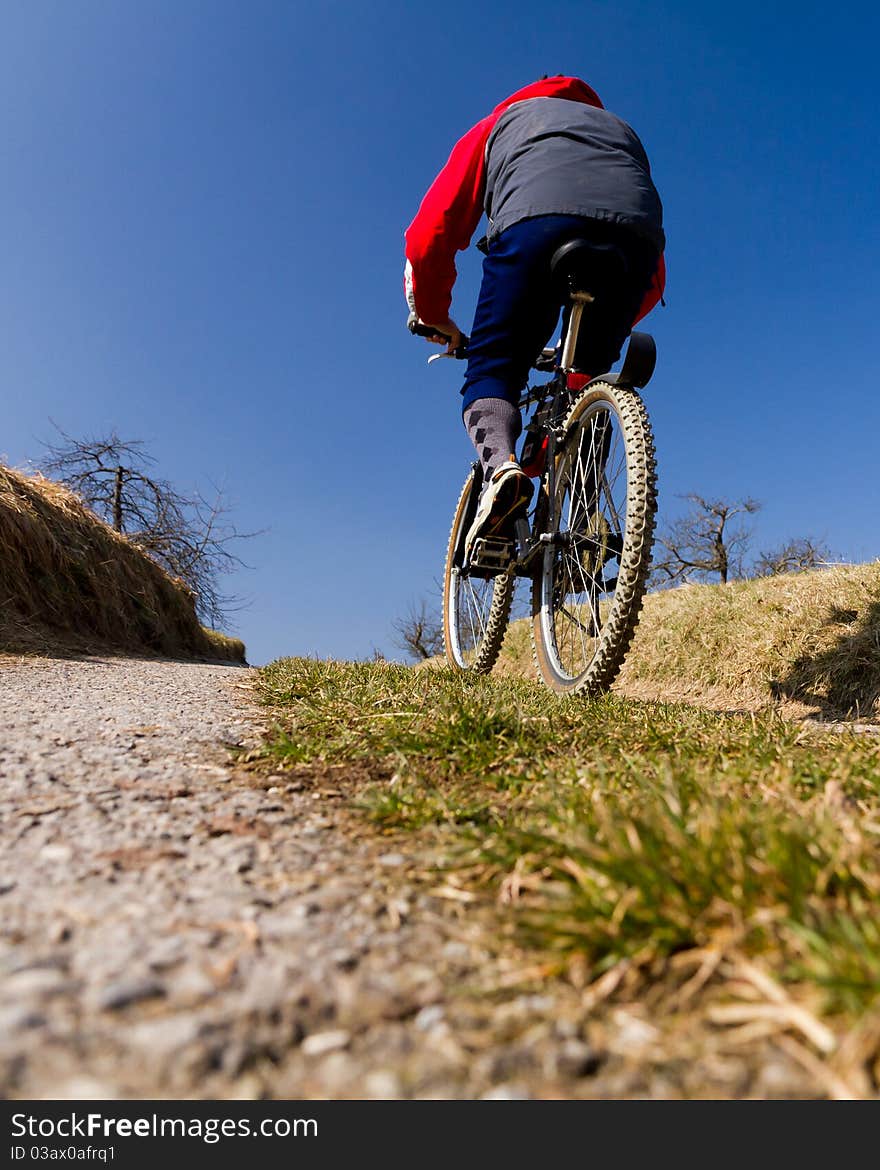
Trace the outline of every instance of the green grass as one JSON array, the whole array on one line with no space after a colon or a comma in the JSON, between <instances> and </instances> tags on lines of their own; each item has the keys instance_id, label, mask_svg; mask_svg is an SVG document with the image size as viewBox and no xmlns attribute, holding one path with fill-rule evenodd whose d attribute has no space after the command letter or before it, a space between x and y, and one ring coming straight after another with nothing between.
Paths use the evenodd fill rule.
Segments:
<instances>
[{"instance_id":1,"label":"green grass","mask_svg":"<svg viewBox=\"0 0 880 1170\"><path fill-rule=\"evenodd\" d=\"M516 678L474 679L445 670L417 671L391 665L286 659L261 670L261 692L277 723L264 751L272 766L371 762L374 780L357 790L356 801L382 830L408 835L413 852L439 841L458 882L501 900L525 940L565 971L576 959L595 976L623 962L649 982L670 978L676 954L698 950L755 959L820 1012L852 1017L875 1006L880 988L880 744L872 737L809 731L774 715L726 715L685 706L627 701L617 696L560 700L536 684Z\"/></svg>"}]
</instances>

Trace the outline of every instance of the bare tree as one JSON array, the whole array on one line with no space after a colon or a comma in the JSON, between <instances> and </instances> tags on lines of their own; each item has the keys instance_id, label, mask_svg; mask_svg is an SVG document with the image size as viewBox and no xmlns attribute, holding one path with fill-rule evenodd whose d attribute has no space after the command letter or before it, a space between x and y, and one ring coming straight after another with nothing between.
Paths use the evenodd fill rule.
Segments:
<instances>
[{"instance_id":1,"label":"bare tree","mask_svg":"<svg viewBox=\"0 0 880 1170\"><path fill-rule=\"evenodd\" d=\"M769 576L819 567L828 563L831 558L830 550L823 544L809 537L797 539L792 539L777 548L766 552L762 551L755 561L754 570L756 576Z\"/></svg>"},{"instance_id":2,"label":"bare tree","mask_svg":"<svg viewBox=\"0 0 880 1170\"><path fill-rule=\"evenodd\" d=\"M404 650L413 661L422 661L443 652L443 634L442 621L439 615L429 607L428 603L423 599L417 604L411 604L406 614L392 622L396 635L393 639L395 645Z\"/></svg>"},{"instance_id":3,"label":"bare tree","mask_svg":"<svg viewBox=\"0 0 880 1170\"><path fill-rule=\"evenodd\" d=\"M752 538L752 529L742 518L758 511L761 505L751 498L735 501L708 499L693 492L681 497L690 503L689 512L671 523L664 534L658 538L652 571L656 579L668 583L680 581L717 579L724 582L744 575L745 558Z\"/></svg>"},{"instance_id":4,"label":"bare tree","mask_svg":"<svg viewBox=\"0 0 880 1170\"><path fill-rule=\"evenodd\" d=\"M98 516L132 541L170 573L184 582L194 595L198 619L213 627L227 623L231 614L242 606L242 598L221 592L217 579L245 564L229 546L258 533L240 533L228 519L230 509L218 489L211 500L196 492L188 496L151 472L157 460L145 450L142 441L121 439L115 430L102 437L76 439L57 428L62 439L58 444L44 443L48 455L40 462L42 470L75 491Z\"/></svg>"}]
</instances>

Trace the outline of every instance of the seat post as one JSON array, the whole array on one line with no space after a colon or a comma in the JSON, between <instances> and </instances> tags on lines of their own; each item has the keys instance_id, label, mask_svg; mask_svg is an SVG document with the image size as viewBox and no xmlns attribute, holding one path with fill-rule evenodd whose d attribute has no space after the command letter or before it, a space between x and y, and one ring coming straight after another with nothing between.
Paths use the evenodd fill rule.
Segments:
<instances>
[{"instance_id":1,"label":"seat post","mask_svg":"<svg viewBox=\"0 0 880 1170\"><path fill-rule=\"evenodd\" d=\"M574 365L575 353L582 314L585 305L593 302L594 298L591 294L579 291L574 291L570 293L571 309L561 361L561 367L566 372L570 372Z\"/></svg>"}]
</instances>

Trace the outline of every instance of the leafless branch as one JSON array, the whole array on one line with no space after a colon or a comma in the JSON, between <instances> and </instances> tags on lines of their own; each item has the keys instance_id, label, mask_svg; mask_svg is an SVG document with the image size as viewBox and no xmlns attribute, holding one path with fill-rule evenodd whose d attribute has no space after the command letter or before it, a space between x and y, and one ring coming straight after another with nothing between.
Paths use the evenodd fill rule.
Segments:
<instances>
[{"instance_id":1,"label":"leafless branch","mask_svg":"<svg viewBox=\"0 0 880 1170\"><path fill-rule=\"evenodd\" d=\"M136 544L192 592L200 621L213 627L228 623L230 615L243 607L243 598L220 591L219 578L245 564L232 546L259 533L238 531L229 518L231 510L218 488L211 499L197 492L187 496L168 481L151 474L156 461L140 440L123 440L114 429L108 435L78 439L57 428L61 441L43 444L48 454L41 462L42 471L74 490L95 513Z\"/></svg>"},{"instance_id":2,"label":"leafless branch","mask_svg":"<svg viewBox=\"0 0 880 1170\"><path fill-rule=\"evenodd\" d=\"M411 604L405 615L392 623L395 631L394 644L406 652L413 661L427 660L443 651L443 630L440 615L430 608L424 599L417 604Z\"/></svg>"},{"instance_id":3,"label":"leafless branch","mask_svg":"<svg viewBox=\"0 0 880 1170\"><path fill-rule=\"evenodd\" d=\"M770 576L824 566L830 562L832 554L826 545L809 537L797 539L792 539L777 548L767 551L762 551L755 562L755 575L760 576Z\"/></svg>"},{"instance_id":4,"label":"leafless branch","mask_svg":"<svg viewBox=\"0 0 880 1170\"><path fill-rule=\"evenodd\" d=\"M653 566L654 578L667 583L692 580L707 580L716 576L722 583L744 575L745 558L752 539L751 526L735 518L753 514L759 510L760 504L752 498L735 501L706 498L694 492L681 497L691 504L688 513L672 522L658 539Z\"/></svg>"}]
</instances>

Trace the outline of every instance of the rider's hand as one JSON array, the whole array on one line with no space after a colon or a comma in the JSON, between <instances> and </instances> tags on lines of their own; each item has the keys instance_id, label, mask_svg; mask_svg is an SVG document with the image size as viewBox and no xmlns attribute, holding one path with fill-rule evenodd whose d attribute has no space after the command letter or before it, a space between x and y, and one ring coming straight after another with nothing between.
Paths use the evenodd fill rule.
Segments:
<instances>
[{"instance_id":1,"label":"rider's hand","mask_svg":"<svg viewBox=\"0 0 880 1170\"><path fill-rule=\"evenodd\" d=\"M460 329L451 318L447 318L444 322L425 323L428 327L437 331L435 335L425 339L436 344L447 345L447 353L452 353L462 344L462 335Z\"/></svg>"}]
</instances>

